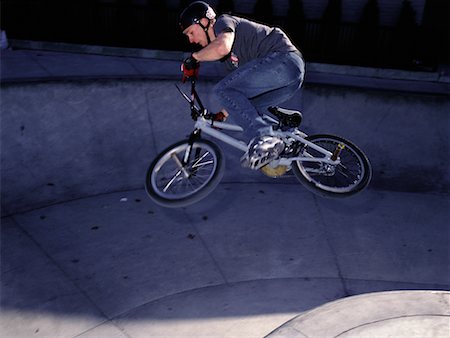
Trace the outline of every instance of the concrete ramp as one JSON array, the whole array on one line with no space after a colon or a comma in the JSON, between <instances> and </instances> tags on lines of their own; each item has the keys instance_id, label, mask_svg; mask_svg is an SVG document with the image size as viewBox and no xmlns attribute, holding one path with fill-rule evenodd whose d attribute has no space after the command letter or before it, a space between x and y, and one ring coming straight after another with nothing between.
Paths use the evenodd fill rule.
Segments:
<instances>
[{"instance_id":1,"label":"concrete ramp","mask_svg":"<svg viewBox=\"0 0 450 338\"><path fill-rule=\"evenodd\" d=\"M296 337L300 338L317 337L405 337L426 338L445 337L449 335L450 323L450 292L436 291L397 291L373 293L346 298L326 304L297 317L267 336L267 338Z\"/></svg>"},{"instance_id":2,"label":"concrete ramp","mask_svg":"<svg viewBox=\"0 0 450 338\"><path fill-rule=\"evenodd\" d=\"M35 208L58 202L105 193L143 187L146 169L157 153L170 144L187 137L192 130L192 124L187 103L176 90L174 80L114 80L58 81L54 82L5 84L2 89L2 209L3 215ZM302 95L286 103L287 107L302 109L304 113L303 129L308 133L332 133L350 139L366 152L374 168L372 188L399 191L444 193L448 191L449 184L448 165L448 135L450 100L447 96L437 96L313 85L306 85ZM238 160L240 153L220 143L227 155L227 173L223 182L259 182L268 180L260 174L241 169ZM198 86L204 102L213 111L219 108L210 90L214 82L206 81ZM189 86L185 84L184 89L189 92Z\"/></svg>"}]
</instances>

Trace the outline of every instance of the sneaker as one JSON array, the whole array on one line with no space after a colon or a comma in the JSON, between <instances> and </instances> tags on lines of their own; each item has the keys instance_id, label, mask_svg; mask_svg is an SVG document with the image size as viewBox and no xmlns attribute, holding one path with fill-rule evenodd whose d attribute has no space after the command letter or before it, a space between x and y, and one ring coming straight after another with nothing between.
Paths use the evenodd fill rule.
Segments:
<instances>
[{"instance_id":1,"label":"sneaker","mask_svg":"<svg viewBox=\"0 0 450 338\"><path fill-rule=\"evenodd\" d=\"M276 159L283 151L285 146L283 141L279 138L271 136L262 136L252 140L249 144L248 149L241 159L241 166L249 168L255 170L259 169L270 162Z\"/></svg>"}]
</instances>

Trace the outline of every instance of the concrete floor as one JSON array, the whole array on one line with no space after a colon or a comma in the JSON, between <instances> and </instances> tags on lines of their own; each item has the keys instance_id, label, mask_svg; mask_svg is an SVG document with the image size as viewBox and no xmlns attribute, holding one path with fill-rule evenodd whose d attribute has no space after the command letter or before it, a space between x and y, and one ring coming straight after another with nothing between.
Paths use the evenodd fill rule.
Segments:
<instances>
[{"instance_id":1,"label":"concrete floor","mask_svg":"<svg viewBox=\"0 0 450 338\"><path fill-rule=\"evenodd\" d=\"M179 210L169 210L154 205L146 196L144 190L125 191L72 201L8 217L2 220L2 306L1 327L5 337L43 336L48 337L263 337L300 314L328 302L350 296L389 290L449 290L448 259L448 201L439 195L374 191L370 189L351 199L337 201L318 198L296 184L242 184L221 184L206 202ZM374 318L387 310L372 309ZM427 304L419 304L425 312Z\"/></svg>"}]
</instances>

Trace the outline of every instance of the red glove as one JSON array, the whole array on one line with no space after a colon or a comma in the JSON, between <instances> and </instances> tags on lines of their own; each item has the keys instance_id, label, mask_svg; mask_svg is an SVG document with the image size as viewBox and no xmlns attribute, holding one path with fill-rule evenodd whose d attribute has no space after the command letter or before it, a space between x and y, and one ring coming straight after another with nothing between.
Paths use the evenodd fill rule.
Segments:
<instances>
[{"instance_id":1,"label":"red glove","mask_svg":"<svg viewBox=\"0 0 450 338\"><path fill-rule=\"evenodd\" d=\"M223 122L227 119L228 115L228 113L221 111L217 112L219 113L212 114L212 120L216 122Z\"/></svg>"},{"instance_id":2,"label":"red glove","mask_svg":"<svg viewBox=\"0 0 450 338\"><path fill-rule=\"evenodd\" d=\"M197 79L198 77L199 68L200 64L192 55L184 60L181 66L181 70L183 73L182 82L185 82L187 78L192 78Z\"/></svg>"}]
</instances>

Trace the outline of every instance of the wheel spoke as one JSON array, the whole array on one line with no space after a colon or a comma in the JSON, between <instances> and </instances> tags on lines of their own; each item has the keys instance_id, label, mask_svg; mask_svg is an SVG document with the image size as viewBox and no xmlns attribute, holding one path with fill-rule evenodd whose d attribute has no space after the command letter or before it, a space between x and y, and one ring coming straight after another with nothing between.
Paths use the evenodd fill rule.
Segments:
<instances>
[{"instance_id":1,"label":"wheel spoke","mask_svg":"<svg viewBox=\"0 0 450 338\"><path fill-rule=\"evenodd\" d=\"M166 193L169 188L173 183L181 174L181 170L179 170L174 177L170 180L169 181L165 186L163 189L164 193L165 191Z\"/></svg>"},{"instance_id":2,"label":"wheel spoke","mask_svg":"<svg viewBox=\"0 0 450 338\"><path fill-rule=\"evenodd\" d=\"M192 166L192 167L196 167L199 162L203 160L206 156L210 154L209 152L205 152L205 154L204 154L197 160L196 161Z\"/></svg>"},{"instance_id":3,"label":"wheel spoke","mask_svg":"<svg viewBox=\"0 0 450 338\"><path fill-rule=\"evenodd\" d=\"M208 165L213 165L214 163L214 161L210 160L211 161L207 161L202 163L198 163L193 165L192 168L196 168L201 167Z\"/></svg>"}]
</instances>

